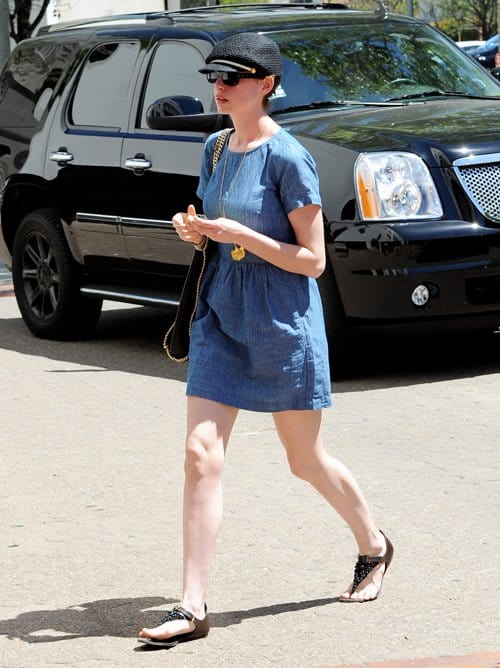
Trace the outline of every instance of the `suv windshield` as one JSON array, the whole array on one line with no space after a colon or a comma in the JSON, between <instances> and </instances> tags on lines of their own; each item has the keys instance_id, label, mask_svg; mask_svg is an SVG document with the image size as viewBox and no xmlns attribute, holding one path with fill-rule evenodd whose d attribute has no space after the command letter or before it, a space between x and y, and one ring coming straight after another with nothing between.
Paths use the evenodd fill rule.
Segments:
<instances>
[{"instance_id":1,"label":"suv windshield","mask_svg":"<svg viewBox=\"0 0 500 668\"><path fill-rule=\"evenodd\" d=\"M282 82L273 99L273 111L283 111L291 108L337 101L382 102L397 99L424 97L429 94L460 93L475 96L500 96L500 86L483 70L444 37L424 24L410 25L406 22L383 21L309 28L282 33L273 33L272 37L279 45L284 57L284 74Z\"/></svg>"}]
</instances>

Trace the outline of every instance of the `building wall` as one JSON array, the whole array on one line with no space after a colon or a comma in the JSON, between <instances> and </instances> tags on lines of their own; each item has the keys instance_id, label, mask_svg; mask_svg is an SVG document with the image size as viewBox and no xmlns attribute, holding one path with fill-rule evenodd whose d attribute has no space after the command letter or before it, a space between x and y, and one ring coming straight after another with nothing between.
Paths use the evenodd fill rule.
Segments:
<instances>
[{"instance_id":1,"label":"building wall","mask_svg":"<svg viewBox=\"0 0 500 668\"><path fill-rule=\"evenodd\" d=\"M53 4L53 18L57 21L66 21L84 18L88 18L101 16L139 12L159 11L165 9L165 4L164 0L56 0Z\"/></svg>"}]
</instances>

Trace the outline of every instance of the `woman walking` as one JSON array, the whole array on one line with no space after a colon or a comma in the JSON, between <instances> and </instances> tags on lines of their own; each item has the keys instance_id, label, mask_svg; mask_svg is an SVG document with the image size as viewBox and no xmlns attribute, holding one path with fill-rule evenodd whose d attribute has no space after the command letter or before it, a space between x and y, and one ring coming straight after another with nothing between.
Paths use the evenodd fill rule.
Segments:
<instances>
[{"instance_id":1,"label":"woman walking","mask_svg":"<svg viewBox=\"0 0 500 668\"><path fill-rule=\"evenodd\" d=\"M317 172L311 155L267 114L267 103L280 81L283 63L276 43L260 34L244 33L229 37L215 46L201 71L213 85L218 112L230 115L234 125L212 174L213 156L219 132L207 138L198 191L207 219L197 216L193 205L173 218L179 237L201 249L209 238L218 245L204 275L196 317L191 332L187 392L187 425L183 524L183 603L165 614L156 627L141 629L138 640L161 647L206 636L210 626L205 602L216 538L222 519L222 472L225 453L239 409L270 412L293 474L312 484L350 527L359 550L353 581L339 597L344 602L365 602L377 598L393 552L392 545L374 523L358 485L348 469L324 451L321 433L322 409L332 405L327 346L317 278L325 268L324 232Z\"/></svg>"}]
</instances>

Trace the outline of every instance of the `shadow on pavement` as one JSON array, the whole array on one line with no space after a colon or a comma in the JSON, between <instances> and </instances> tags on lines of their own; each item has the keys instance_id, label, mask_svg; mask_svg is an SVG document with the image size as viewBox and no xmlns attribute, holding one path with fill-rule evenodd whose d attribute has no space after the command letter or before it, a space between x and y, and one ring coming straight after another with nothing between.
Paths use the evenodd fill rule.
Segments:
<instances>
[{"instance_id":1,"label":"shadow on pavement","mask_svg":"<svg viewBox=\"0 0 500 668\"><path fill-rule=\"evenodd\" d=\"M173 318L173 313L142 307L115 307L103 312L94 335L89 340L63 342L37 339L28 332L20 317L2 319L0 329L0 348L84 366L86 372L115 370L183 381L186 377L187 365L171 362L162 351L163 335ZM469 333L452 336L421 336L417 338L381 336L374 334L356 337L354 359L348 375L335 382L335 393L369 390L464 378L500 372L500 334L488 333ZM79 369L61 369L60 373L78 373Z\"/></svg>"},{"instance_id":2,"label":"shadow on pavement","mask_svg":"<svg viewBox=\"0 0 500 668\"><path fill-rule=\"evenodd\" d=\"M355 359L349 374L335 383L335 392L347 392L378 389L467 378L500 372L500 332L469 332L449 335L392 336L382 336L376 333L357 337L355 347Z\"/></svg>"},{"instance_id":3,"label":"shadow on pavement","mask_svg":"<svg viewBox=\"0 0 500 668\"><path fill-rule=\"evenodd\" d=\"M162 606L169 606L178 601L161 597L147 597L124 599L106 599L83 603L59 610L41 610L23 613L12 619L0 620L0 635L4 635L11 639L19 639L28 643L47 643L86 637L135 637L142 626L150 627L155 625L162 614L162 610L150 610ZM211 627L226 627L240 623L246 619L274 615L328 605L340 601L337 597L278 604L251 609L214 613L210 613Z\"/></svg>"},{"instance_id":4,"label":"shadow on pavement","mask_svg":"<svg viewBox=\"0 0 500 668\"><path fill-rule=\"evenodd\" d=\"M174 313L140 307L134 308L126 307L107 310L103 311L97 328L91 338L81 341L51 341L34 337L25 326L20 316L15 318L5 318L0 320L0 348L26 354L93 368L81 369L87 371L105 371L114 370L185 381L187 365L171 362L162 349L163 335L173 319ZM61 369L65 373L78 373L79 369Z\"/></svg>"}]
</instances>

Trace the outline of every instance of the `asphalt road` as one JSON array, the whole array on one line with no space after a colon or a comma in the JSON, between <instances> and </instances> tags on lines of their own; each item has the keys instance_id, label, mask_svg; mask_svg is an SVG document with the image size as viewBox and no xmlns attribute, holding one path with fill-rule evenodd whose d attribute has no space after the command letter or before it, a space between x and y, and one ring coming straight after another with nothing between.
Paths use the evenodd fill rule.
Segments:
<instances>
[{"instance_id":1,"label":"asphalt road","mask_svg":"<svg viewBox=\"0 0 500 668\"><path fill-rule=\"evenodd\" d=\"M403 342L388 339L360 343L358 364L350 380L336 383L334 407L324 413L324 431L329 450L353 469L368 498L378 524L394 541L396 552L379 601L362 605L341 604L336 597L350 580L356 549L344 523L303 483L290 476L269 416L241 412L229 450L225 475L225 521L218 545L209 600L213 628L208 638L166 651L143 651L133 639L139 627L150 624L180 595L180 521L183 450L185 367L167 361L159 343L168 318L154 311L116 306L106 309L92 341L66 343L37 340L25 331L12 296L0 300L1 489L0 494L0 667L4 668L128 666L311 667L380 661L443 655L462 655L499 650L497 565L498 541L498 445L500 441L500 336Z\"/></svg>"}]
</instances>

